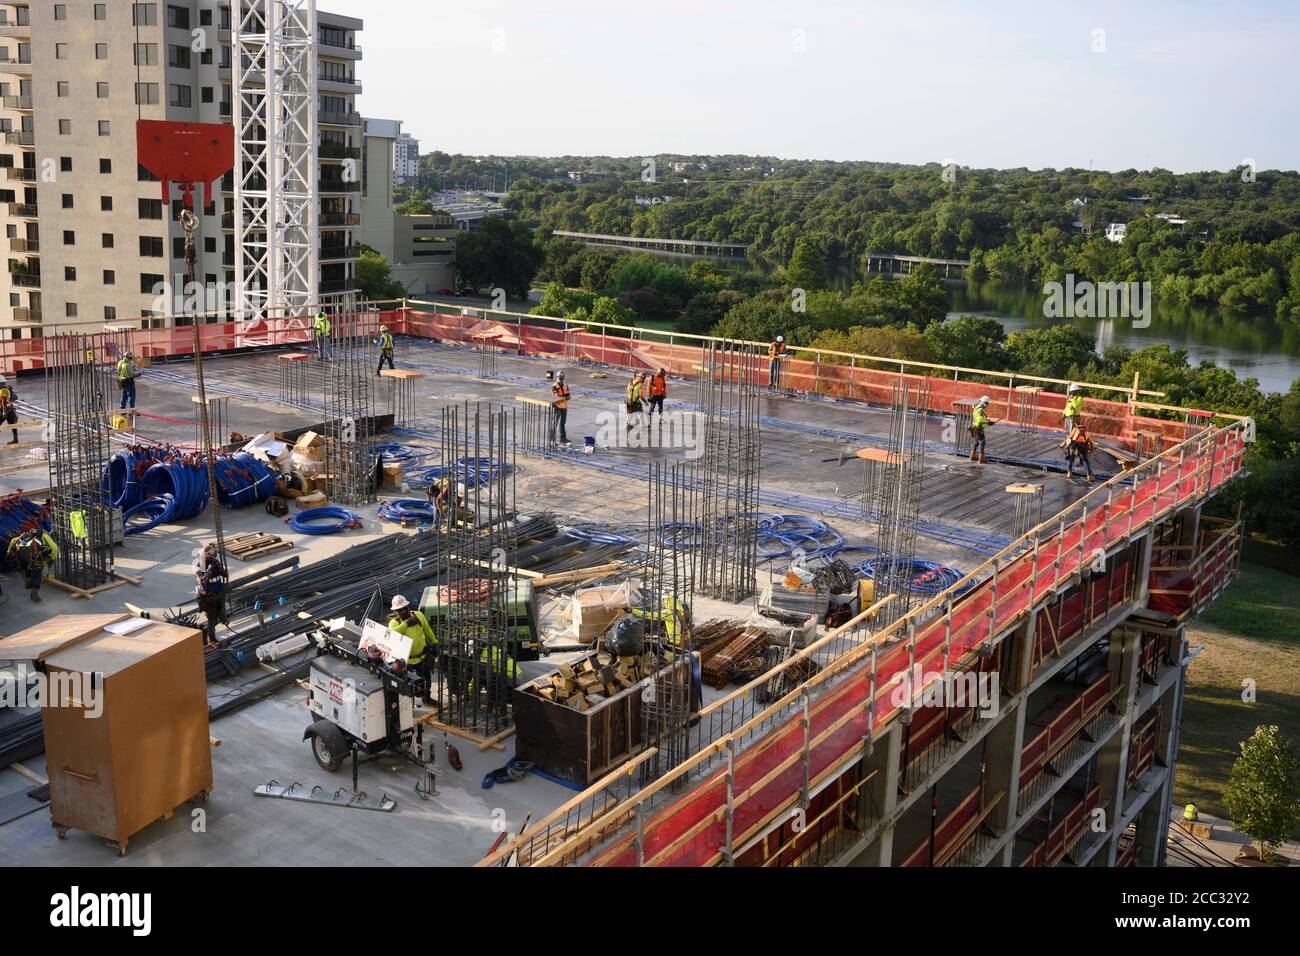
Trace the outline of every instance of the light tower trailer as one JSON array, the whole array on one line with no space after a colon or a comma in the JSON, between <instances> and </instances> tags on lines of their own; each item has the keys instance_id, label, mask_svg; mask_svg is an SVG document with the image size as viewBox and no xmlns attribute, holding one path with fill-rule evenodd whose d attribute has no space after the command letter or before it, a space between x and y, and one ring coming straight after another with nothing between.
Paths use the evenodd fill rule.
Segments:
<instances>
[{"instance_id":1,"label":"light tower trailer","mask_svg":"<svg viewBox=\"0 0 1300 956\"><path fill-rule=\"evenodd\" d=\"M315 719L304 731L303 740L310 741L313 755L320 766L330 772L338 770L350 755L353 769L353 791L357 790L358 762L361 754L371 757L390 755L414 762L426 771L425 788L416 787L423 797L433 790L433 758L424 754L423 725L414 721L415 698L428 699L428 680L424 675L407 669L404 662L387 660L361 647L361 629L351 622L335 622L328 631L319 629L310 636L321 653L310 664L308 707Z\"/></svg>"}]
</instances>

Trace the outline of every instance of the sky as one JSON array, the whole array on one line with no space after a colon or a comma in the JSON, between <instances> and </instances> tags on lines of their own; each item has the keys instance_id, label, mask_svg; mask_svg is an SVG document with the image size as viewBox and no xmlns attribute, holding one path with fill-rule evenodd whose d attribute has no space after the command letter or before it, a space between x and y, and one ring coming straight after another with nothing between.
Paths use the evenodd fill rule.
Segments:
<instances>
[{"instance_id":1,"label":"sky","mask_svg":"<svg viewBox=\"0 0 1300 956\"><path fill-rule=\"evenodd\" d=\"M743 154L809 159L955 163L973 167L1226 170L1251 160L1258 170L1300 168L1300 2L1296 0L1125 0L965 0L961 2L841 0L317 0L321 9L363 18L360 110L370 116L401 120L425 152L550 156L572 155Z\"/></svg>"}]
</instances>

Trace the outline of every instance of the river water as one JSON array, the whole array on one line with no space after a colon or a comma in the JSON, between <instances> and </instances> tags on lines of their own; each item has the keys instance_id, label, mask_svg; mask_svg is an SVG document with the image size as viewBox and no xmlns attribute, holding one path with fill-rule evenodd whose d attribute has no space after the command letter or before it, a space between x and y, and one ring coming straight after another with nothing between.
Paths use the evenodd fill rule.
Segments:
<instances>
[{"instance_id":1,"label":"river water","mask_svg":"<svg viewBox=\"0 0 1300 956\"><path fill-rule=\"evenodd\" d=\"M1258 378L1262 390L1285 392L1300 375L1300 322L1279 322L1270 316L1238 313L1227 310L1170 306L1155 299L1148 328L1134 328L1130 319L1048 319L1043 316L1043 296L1038 289L955 282L948 284L950 316L968 314L997 318L1008 332L1043 324L1067 322L1096 336L1098 353L1111 344L1137 349L1164 342L1174 349L1186 349L1193 366L1205 360L1234 370L1239 378Z\"/></svg>"}]
</instances>

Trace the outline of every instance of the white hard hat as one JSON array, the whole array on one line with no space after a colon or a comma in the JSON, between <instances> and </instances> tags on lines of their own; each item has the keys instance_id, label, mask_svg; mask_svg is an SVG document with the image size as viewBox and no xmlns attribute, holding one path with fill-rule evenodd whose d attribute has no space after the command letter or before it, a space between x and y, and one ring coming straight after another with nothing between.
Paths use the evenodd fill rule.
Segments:
<instances>
[{"instance_id":1,"label":"white hard hat","mask_svg":"<svg viewBox=\"0 0 1300 956\"><path fill-rule=\"evenodd\" d=\"M400 594L393 597L391 604L391 611L397 611L409 606L410 602L407 598Z\"/></svg>"},{"instance_id":2,"label":"white hard hat","mask_svg":"<svg viewBox=\"0 0 1300 956\"><path fill-rule=\"evenodd\" d=\"M782 335L778 335L776 338L777 343L778 342L784 342L784 338Z\"/></svg>"},{"instance_id":3,"label":"white hard hat","mask_svg":"<svg viewBox=\"0 0 1300 956\"><path fill-rule=\"evenodd\" d=\"M988 405L992 399L987 395L983 395L979 400L978 404L983 405Z\"/></svg>"},{"instance_id":4,"label":"white hard hat","mask_svg":"<svg viewBox=\"0 0 1300 956\"><path fill-rule=\"evenodd\" d=\"M385 325L381 325L378 329L382 332L387 332L389 328Z\"/></svg>"},{"instance_id":5,"label":"white hard hat","mask_svg":"<svg viewBox=\"0 0 1300 956\"><path fill-rule=\"evenodd\" d=\"M1080 386L1076 383L1071 383L1067 389L1067 393L1075 393L1081 391Z\"/></svg>"}]
</instances>

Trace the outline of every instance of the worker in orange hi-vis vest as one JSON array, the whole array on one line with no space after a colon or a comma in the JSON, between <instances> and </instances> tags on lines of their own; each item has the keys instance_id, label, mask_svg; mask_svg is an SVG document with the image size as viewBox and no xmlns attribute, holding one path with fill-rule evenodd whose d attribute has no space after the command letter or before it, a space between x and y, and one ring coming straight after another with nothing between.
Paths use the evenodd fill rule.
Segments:
<instances>
[{"instance_id":1,"label":"worker in orange hi-vis vest","mask_svg":"<svg viewBox=\"0 0 1300 956\"><path fill-rule=\"evenodd\" d=\"M656 409L662 416L664 403L667 393L667 370L662 367L650 377L647 387L647 393L649 401L647 416L655 414Z\"/></svg>"},{"instance_id":2,"label":"worker in orange hi-vis vest","mask_svg":"<svg viewBox=\"0 0 1300 956\"><path fill-rule=\"evenodd\" d=\"M570 444L566 430L568 405L571 394L570 389L565 380L565 373L561 371L556 374L555 381L552 386L553 399L551 404L552 410L552 416L550 434L552 440L566 446Z\"/></svg>"},{"instance_id":3,"label":"worker in orange hi-vis vest","mask_svg":"<svg viewBox=\"0 0 1300 956\"><path fill-rule=\"evenodd\" d=\"M779 334L769 346L769 387L777 387L780 382L781 369L782 363L787 351L783 336Z\"/></svg>"}]
</instances>

